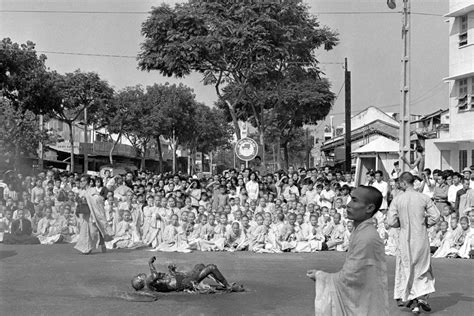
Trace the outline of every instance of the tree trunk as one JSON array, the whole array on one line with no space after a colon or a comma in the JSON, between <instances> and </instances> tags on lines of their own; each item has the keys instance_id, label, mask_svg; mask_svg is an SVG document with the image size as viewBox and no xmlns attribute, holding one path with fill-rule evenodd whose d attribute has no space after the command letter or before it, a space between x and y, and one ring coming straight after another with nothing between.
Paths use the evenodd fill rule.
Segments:
<instances>
[{"instance_id":1,"label":"tree trunk","mask_svg":"<svg viewBox=\"0 0 474 316\"><path fill-rule=\"evenodd\" d=\"M281 143L279 135L277 138L276 161L277 159L277 170L281 170L282 169L281 165Z\"/></svg>"},{"instance_id":2,"label":"tree trunk","mask_svg":"<svg viewBox=\"0 0 474 316\"><path fill-rule=\"evenodd\" d=\"M70 172L73 173L74 173L74 145L73 130L73 126L72 122L66 122L69 128L70 144L70 170L71 168Z\"/></svg>"},{"instance_id":3,"label":"tree trunk","mask_svg":"<svg viewBox=\"0 0 474 316\"><path fill-rule=\"evenodd\" d=\"M116 146L120 140L122 136L122 132L121 130L116 141L113 142L113 146L112 146L110 151L109 152L109 161L112 167L113 167L113 151L115 150Z\"/></svg>"},{"instance_id":4,"label":"tree trunk","mask_svg":"<svg viewBox=\"0 0 474 316\"><path fill-rule=\"evenodd\" d=\"M192 153L192 174L195 174L196 168L196 161L197 149L198 148L194 147Z\"/></svg>"},{"instance_id":5,"label":"tree trunk","mask_svg":"<svg viewBox=\"0 0 474 316\"><path fill-rule=\"evenodd\" d=\"M15 146L14 161L14 166L13 166L15 171L17 171L19 170L20 154L20 147L19 142L15 142Z\"/></svg>"},{"instance_id":6,"label":"tree trunk","mask_svg":"<svg viewBox=\"0 0 474 316\"><path fill-rule=\"evenodd\" d=\"M160 140L160 136L159 134L156 138L157 148L159 159L159 172L162 173L163 173L163 160L162 149Z\"/></svg>"},{"instance_id":7,"label":"tree trunk","mask_svg":"<svg viewBox=\"0 0 474 316\"><path fill-rule=\"evenodd\" d=\"M263 128L261 128L259 134L260 142L262 149L261 157L262 163L266 171L266 164L265 147L264 136L264 132Z\"/></svg>"},{"instance_id":8,"label":"tree trunk","mask_svg":"<svg viewBox=\"0 0 474 316\"><path fill-rule=\"evenodd\" d=\"M141 160L140 170L143 171L146 169L146 157L147 145L148 144L144 143L143 148Z\"/></svg>"},{"instance_id":9,"label":"tree trunk","mask_svg":"<svg viewBox=\"0 0 474 316\"><path fill-rule=\"evenodd\" d=\"M225 101L228 106L230 114L231 115L234 127L234 131L238 140L242 139L241 138L241 134L237 116L235 112L235 108L234 107L229 101Z\"/></svg>"},{"instance_id":10,"label":"tree trunk","mask_svg":"<svg viewBox=\"0 0 474 316\"><path fill-rule=\"evenodd\" d=\"M173 174L176 174L176 149L177 143L175 135L175 131L173 128L172 141L172 170Z\"/></svg>"},{"instance_id":11,"label":"tree trunk","mask_svg":"<svg viewBox=\"0 0 474 316\"><path fill-rule=\"evenodd\" d=\"M289 168L289 157L288 142L285 142L283 145L284 151L284 153L285 167L287 171Z\"/></svg>"}]
</instances>

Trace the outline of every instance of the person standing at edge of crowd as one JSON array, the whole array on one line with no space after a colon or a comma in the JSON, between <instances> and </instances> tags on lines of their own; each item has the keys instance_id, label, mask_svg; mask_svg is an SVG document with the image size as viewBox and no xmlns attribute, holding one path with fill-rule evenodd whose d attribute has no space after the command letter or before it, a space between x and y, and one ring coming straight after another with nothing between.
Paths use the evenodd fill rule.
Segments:
<instances>
[{"instance_id":1,"label":"person standing at edge of crowd","mask_svg":"<svg viewBox=\"0 0 474 316\"><path fill-rule=\"evenodd\" d=\"M435 292L435 279L432 271L430 259L430 247L427 228L436 224L440 218L440 212L431 199L427 196L421 193L415 191L414 186L415 177L409 172L403 172L399 180L401 188L404 192L396 197L391 204L387 216L387 222L391 227L400 228L399 243L399 251L396 257L396 264L394 294L394 298L397 302L397 306L406 306L411 307L413 313L419 313L421 308L426 311L431 311L431 307L428 303L428 294Z\"/></svg>"}]
</instances>

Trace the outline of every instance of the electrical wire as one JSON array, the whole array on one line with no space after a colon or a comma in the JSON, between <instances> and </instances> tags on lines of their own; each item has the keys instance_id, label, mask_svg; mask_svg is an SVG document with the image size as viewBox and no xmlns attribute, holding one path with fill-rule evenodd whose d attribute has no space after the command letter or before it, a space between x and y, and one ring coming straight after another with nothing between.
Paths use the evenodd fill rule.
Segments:
<instances>
[{"instance_id":1,"label":"electrical wire","mask_svg":"<svg viewBox=\"0 0 474 316\"><path fill-rule=\"evenodd\" d=\"M62 10L0 10L0 13L32 13L55 14L106 14L129 15L139 15L150 14L151 11L84 11ZM361 15L384 14L398 14L402 11L338 11L314 12L313 10L312 14L317 15ZM411 12L412 15L433 16L439 17L443 17L443 15L434 13L424 12Z\"/></svg>"}]
</instances>

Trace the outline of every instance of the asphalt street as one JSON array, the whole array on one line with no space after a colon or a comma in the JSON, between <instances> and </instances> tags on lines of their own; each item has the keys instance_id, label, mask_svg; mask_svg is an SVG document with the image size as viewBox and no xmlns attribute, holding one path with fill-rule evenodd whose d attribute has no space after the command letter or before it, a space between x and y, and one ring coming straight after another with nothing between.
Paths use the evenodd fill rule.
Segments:
<instances>
[{"instance_id":1,"label":"asphalt street","mask_svg":"<svg viewBox=\"0 0 474 316\"><path fill-rule=\"evenodd\" d=\"M196 252L189 254L167 253L157 253L146 250L119 250L85 256L78 253L68 244L45 246L32 245L16 246L1 244L0 249L0 315L226 315L313 315L314 284L304 276L307 270L313 268L334 272L340 269L344 261L344 253L327 252L310 254L256 254L244 252L238 253L204 253ZM140 272L148 273L147 259L153 255L157 256L157 268L164 271L169 263L175 263L179 270L189 269L198 263L215 263L229 281L243 284L248 291L242 293L216 294L204 295L177 293L163 295L155 302L131 302L118 298L120 293L131 291L130 282L132 276ZM471 315L474 308L474 261L458 259L433 259L433 266L436 277L437 292L430 299L433 310L432 315ZM392 298L395 261L393 257L387 257L389 276L389 294ZM408 309L400 310L390 299L390 315L411 315Z\"/></svg>"}]
</instances>

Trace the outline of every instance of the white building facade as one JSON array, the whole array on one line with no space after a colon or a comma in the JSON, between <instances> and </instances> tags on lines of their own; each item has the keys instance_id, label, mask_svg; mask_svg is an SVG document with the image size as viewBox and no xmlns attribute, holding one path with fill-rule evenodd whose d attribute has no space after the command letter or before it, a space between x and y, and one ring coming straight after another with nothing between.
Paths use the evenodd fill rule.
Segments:
<instances>
[{"instance_id":1,"label":"white building facade","mask_svg":"<svg viewBox=\"0 0 474 316\"><path fill-rule=\"evenodd\" d=\"M474 4L473 0L450 0L449 13L445 15L449 20L449 76L445 79L449 85L449 132L441 135L436 139L430 139L426 141L426 167L433 169L451 169L459 171L474 164Z\"/></svg>"}]
</instances>

